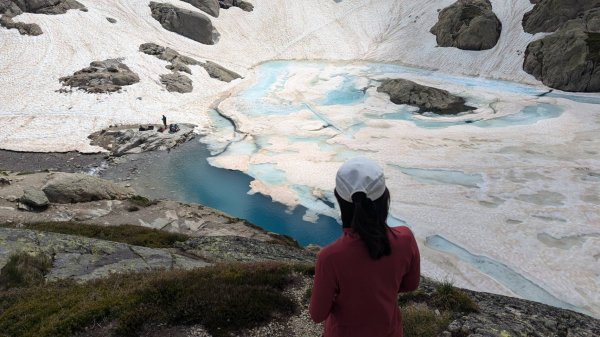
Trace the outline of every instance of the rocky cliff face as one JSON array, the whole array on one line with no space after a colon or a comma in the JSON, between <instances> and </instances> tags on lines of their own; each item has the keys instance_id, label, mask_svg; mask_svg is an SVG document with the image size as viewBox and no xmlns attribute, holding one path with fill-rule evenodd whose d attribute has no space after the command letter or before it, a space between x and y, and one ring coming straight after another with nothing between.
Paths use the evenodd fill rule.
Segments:
<instances>
[{"instance_id":1,"label":"rocky cliff face","mask_svg":"<svg viewBox=\"0 0 600 337\"><path fill-rule=\"evenodd\" d=\"M567 91L600 92L600 3L596 8L579 13L577 18L568 21L562 24L555 33L529 44L526 50L523 67L525 71L529 73L549 87ZM546 17L550 21L543 21L546 23L537 28L546 29L555 24L554 19L559 13L555 13ZM539 3L536 7L548 3L554 3L552 0Z\"/></svg>"},{"instance_id":2,"label":"rocky cliff face","mask_svg":"<svg viewBox=\"0 0 600 337\"><path fill-rule=\"evenodd\" d=\"M487 0L460 0L452 5L442 10L439 14L439 20L430 30L437 38L438 45L442 47L454 47L465 50L484 50L493 48L496 44L500 36L502 29L502 25L500 21L493 11L491 3Z\"/></svg>"}]
</instances>

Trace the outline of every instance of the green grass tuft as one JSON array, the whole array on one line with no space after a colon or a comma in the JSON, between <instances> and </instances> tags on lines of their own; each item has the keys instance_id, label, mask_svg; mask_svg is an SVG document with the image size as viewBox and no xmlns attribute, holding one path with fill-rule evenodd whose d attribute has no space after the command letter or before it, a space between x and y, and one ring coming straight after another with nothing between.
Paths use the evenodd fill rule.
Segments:
<instances>
[{"instance_id":1,"label":"green grass tuft","mask_svg":"<svg viewBox=\"0 0 600 337\"><path fill-rule=\"evenodd\" d=\"M39 285L44 283L44 277L48 272L52 266L52 259L44 254L33 255L26 253L18 253L10 256L8 261L5 266L0 269L0 289L7 289L19 287L26 287Z\"/></svg>"},{"instance_id":2,"label":"green grass tuft","mask_svg":"<svg viewBox=\"0 0 600 337\"><path fill-rule=\"evenodd\" d=\"M439 336L448 326L450 322L450 315L446 312L437 312L424 304L413 304L402 309L403 317L404 335L412 337L430 337Z\"/></svg>"},{"instance_id":3,"label":"green grass tuft","mask_svg":"<svg viewBox=\"0 0 600 337\"><path fill-rule=\"evenodd\" d=\"M155 248L172 248L176 242L186 241L189 237L183 234L174 233L138 226L131 225L109 226L92 225L68 222L42 222L44 223L26 224L25 228L33 230L66 234L119 242L134 245Z\"/></svg>"},{"instance_id":4,"label":"green grass tuft","mask_svg":"<svg viewBox=\"0 0 600 337\"><path fill-rule=\"evenodd\" d=\"M223 337L241 330L263 324L275 318L292 314L297 309L294 301L283 294L283 290L294 281L295 267L277 263L219 265L190 271L169 271L124 275L114 275L108 278L81 284L70 282L49 283L45 286L0 292L0 331L9 336L31 337L68 336L98 322L115 322L115 328L112 332L114 336L133 337L148 324L163 325L185 325L202 324L214 337Z\"/></svg>"},{"instance_id":5,"label":"green grass tuft","mask_svg":"<svg viewBox=\"0 0 600 337\"><path fill-rule=\"evenodd\" d=\"M431 303L435 307L444 310L448 310L452 312L467 313L479 312L479 307L465 292L453 286L451 282L444 281L435 285L436 290Z\"/></svg>"}]
</instances>

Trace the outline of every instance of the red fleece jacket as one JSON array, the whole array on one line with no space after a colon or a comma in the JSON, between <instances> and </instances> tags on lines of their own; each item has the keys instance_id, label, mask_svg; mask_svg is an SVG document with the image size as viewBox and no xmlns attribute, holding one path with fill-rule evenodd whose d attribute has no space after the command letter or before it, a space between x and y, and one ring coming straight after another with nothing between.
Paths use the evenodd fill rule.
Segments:
<instances>
[{"instance_id":1,"label":"red fleece jacket","mask_svg":"<svg viewBox=\"0 0 600 337\"><path fill-rule=\"evenodd\" d=\"M358 235L349 229L345 229L342 237L319 252L316 265L316 270L309 312L313 320L318 323L326 320L324 337L403 337L401 314L397 302L397 293L417 290L420 278L420 258L418 248L412 232L406 227L394 227L388 233L392 250L391 256L385 256L378 260L371 259L366 247Z\"/></svg>"}]
</instances>

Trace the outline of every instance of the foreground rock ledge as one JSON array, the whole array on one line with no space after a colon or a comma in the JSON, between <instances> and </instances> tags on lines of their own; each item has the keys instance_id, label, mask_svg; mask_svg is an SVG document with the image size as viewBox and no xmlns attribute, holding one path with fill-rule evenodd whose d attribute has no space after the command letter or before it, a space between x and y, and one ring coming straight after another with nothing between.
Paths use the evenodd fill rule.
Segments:
<instances>
[{"instance_id":1,"label":"foreground rock ledge","mask_svg":"<svg viewBox=\"0 0 600 337\"><path fill-rule=\"evenodd\" d=\"M396 104L405 104L415 106L419 108L419 113L428 112L432 112L443 115L453 115L475 109L476 108L465 105L465 99L461 97L452 94L445 90L421 85L411 81L403 79L385 79L377 89L378 92L382 92L388 94L392 102Z\"/></svg>"},{"instance_id":2,"label":"foreground rock ledge","mask_svg":"<svg viewBox=\"0 0 600 337\"><path fill-rule=\"evenodd\" d=\"M502 29L502 25L500 21L492 10L492 6L489 0L459 0L459 1L444 9L439 14L439 21L431 28L430 32L436 36L438 45L442 47L454 47L465 50L485 50L493 48L498 42Z\"/></svg>"}]
</instances>

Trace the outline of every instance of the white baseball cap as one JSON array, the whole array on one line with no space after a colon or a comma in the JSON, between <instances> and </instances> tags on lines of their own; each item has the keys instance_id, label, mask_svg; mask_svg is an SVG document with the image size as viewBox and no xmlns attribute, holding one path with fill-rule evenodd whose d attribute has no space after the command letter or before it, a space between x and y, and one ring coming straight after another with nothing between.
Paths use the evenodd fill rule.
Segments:
<instances>
[{"instance_id":1,"label":"white baseball cap","mask_svg":"<svg viewBox=\"0 0 600 337\"><path fill-rule=\"evenodd\" d=\"M364 192L370 200L375 201L383 195L386 189L385 180L382 168L374 161L366 157L360 156L346 161L339 169L336 176L336 185L335 189L339 196L346 201L352 203L352 195L357 192Z\"/></svg>"}]
</instances>

